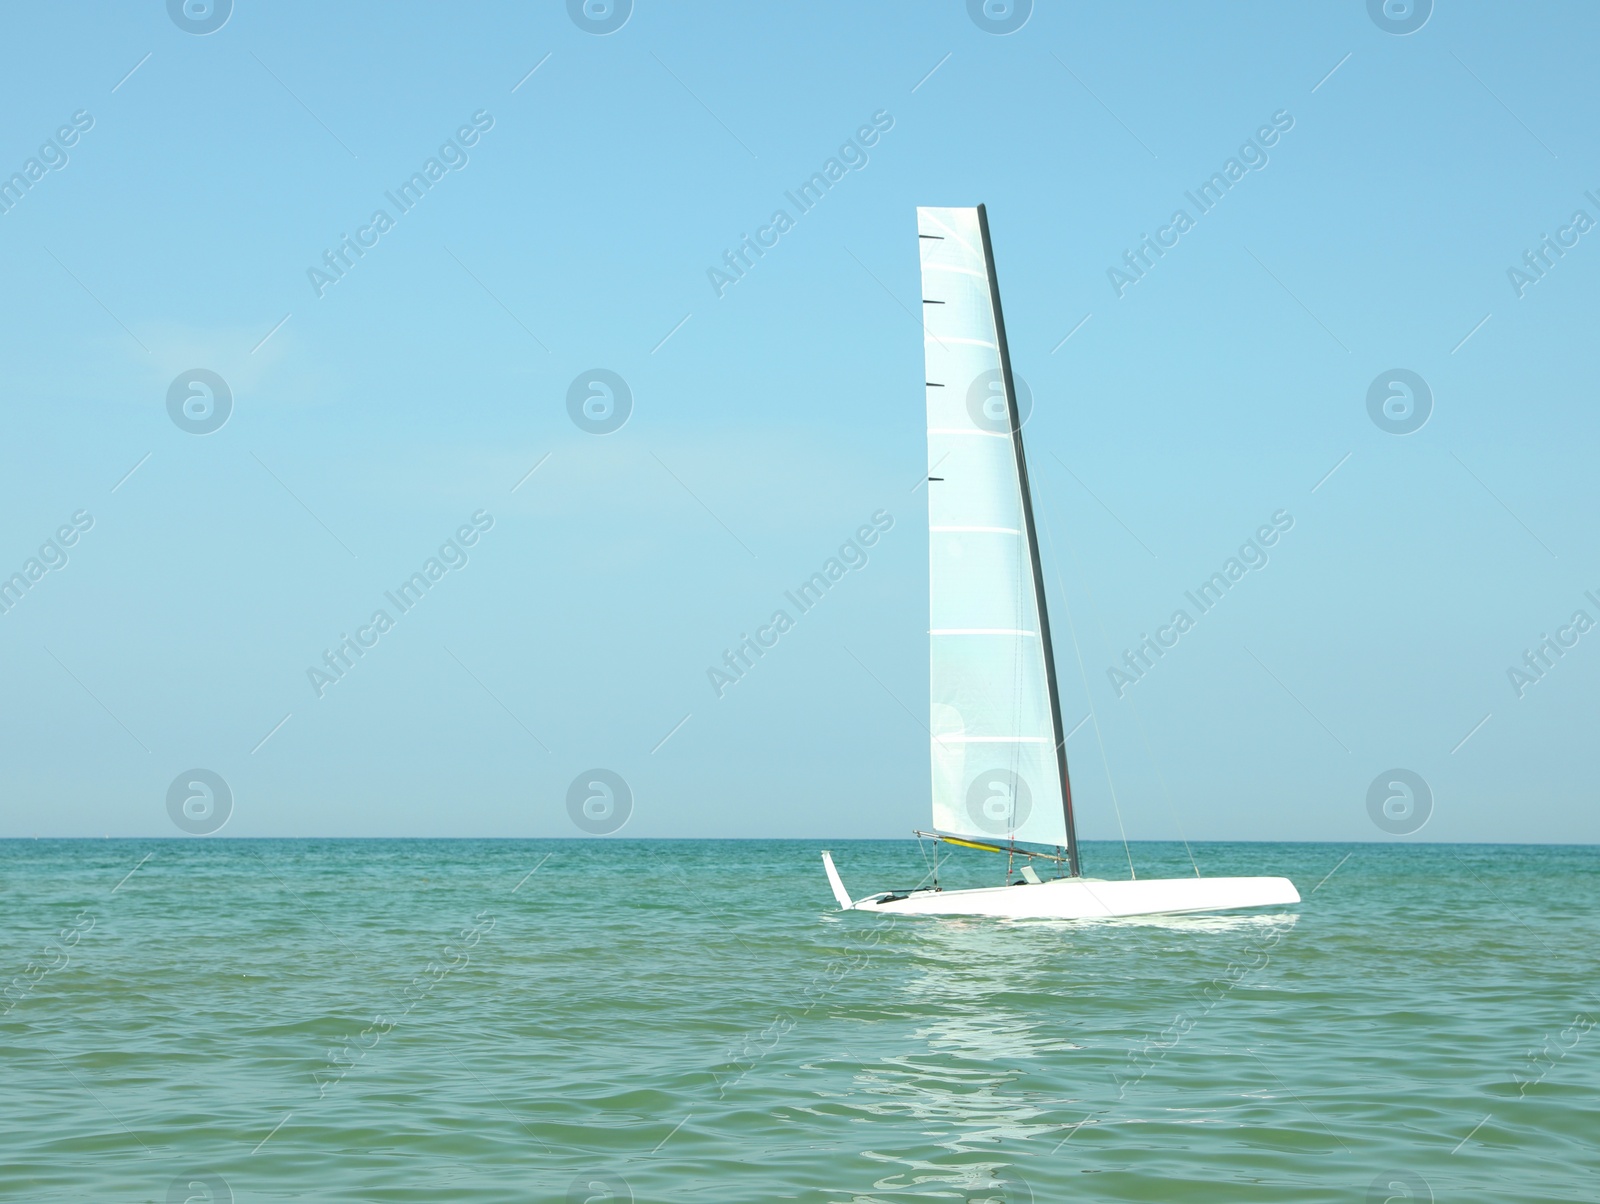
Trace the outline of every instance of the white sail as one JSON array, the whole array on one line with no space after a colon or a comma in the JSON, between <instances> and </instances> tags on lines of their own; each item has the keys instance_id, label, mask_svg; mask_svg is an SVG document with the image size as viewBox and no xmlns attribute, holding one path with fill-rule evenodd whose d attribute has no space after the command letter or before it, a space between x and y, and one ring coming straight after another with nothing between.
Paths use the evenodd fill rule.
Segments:
<instances>
[{"instance_id":1,"label":"white sail","mask_svg":"<svg viewBox=\"0 0 1600 1204\"><path fill-rule=\"evenodd\" d=\"M919 208L928 419L932 804L933 827L943 833L993 841L1069 846L1059 728L1047 663L1048 633L1035 578L1037 561L1022 465L1002 363L1003 319L997 319L991 265L978 208Z\"/></svg>"}]
</instances>

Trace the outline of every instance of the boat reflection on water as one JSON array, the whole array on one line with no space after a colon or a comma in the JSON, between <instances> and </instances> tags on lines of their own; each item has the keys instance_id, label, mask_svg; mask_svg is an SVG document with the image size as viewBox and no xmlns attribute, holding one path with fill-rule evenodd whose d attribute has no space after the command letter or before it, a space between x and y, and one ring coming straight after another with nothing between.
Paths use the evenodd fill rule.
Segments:
<instances>
[{"instance_id":1,"label":"boat reflection on water","mask_svg":"<svg viewBox=\"0 0 1600 1204\"><path fill-rule=\"evenodd\" d=\"M1067 1024L1042 1024L1039 1009L1024 1004L1051 990L1046 965L1060 957L1063 925L1009 925L999 941L993 921L936 920L901 926L919 970L904 989L902 1018L915 1026L909 1034L909 1051L856 1074L857 1104L866 1115L919 1122L924 1138L948 1151L950 1158L927 1159L886 1150L866 1150L864 1156L896 1168L873 1183L874 1193L854 1197L862 1201L935 1191L958 1200L1032 1204L1036 1195L1009 1153L1023 1146L1043 1152L1059 1140L1059 1105L1013 1087L1028 1074L1026 1063L1052 1054L1059 1056L1078 1049Z\"/></svg>"},{"instance_id":2,"label":"boat reflection on water","mask_svg":"<svg viewBox=\"0 0 1600 1204\"><path fill-rule=\"evenodd\" d=\"M1165 915L1092 921L924 919L899 928L906 940L903 951L918 967L887 1016L910 1025L906 1050L854 1075L853 1105L867 1118L916 1122L924 1140L949 1153L945 1156L881 1149L863 1150L864 1157L886 1165L870 1191L843 1197L860 1204L934 1193L970 1204L1024 1204L1060 1198L1073 1154L1060 1148L1077 1125L1140 1121L1123 1103L1106 1071L1106 1045L1126 1038L1125 1025L1109 1033L1099 1019L1107 1001L1085 1008L1103 973L1111 977L1099 989L1126 998L1125 933L1116 948L1105 947L1106 928L1139 929L1159 940L1162 932L1182 934L1185 950L1195 936L1228 936L1226 968L1192 984L1196 1013L1228 994L1299 921L1296 912L1245 915ZM1025 1086L1031 1075L1085 1084L1082 1094L1032 1091Z\"/></svg>"},{"instance_id":3,"label":"boat reflection on water","mask_svg":"<svg viewBox=\"0 0 1600 1204\"><path fill-rule=\"evenodd\" d=\"M1300 918L1299 913L1274 911L1251 914L1160 914L1138 917L1123 917L1062 922L1058 921L1021 921L1008 923L1007 927L1028 926L1079 930L1108 927L1158 929L1195 933L1231 933L1246 934L1285 933L1294 927Z\"/></svg>"}]
</instances>

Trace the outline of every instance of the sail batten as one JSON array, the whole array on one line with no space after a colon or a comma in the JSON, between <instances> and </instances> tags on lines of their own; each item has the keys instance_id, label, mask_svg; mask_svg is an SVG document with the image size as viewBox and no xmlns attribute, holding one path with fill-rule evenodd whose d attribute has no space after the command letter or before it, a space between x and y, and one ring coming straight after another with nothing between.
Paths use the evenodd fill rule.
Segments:
<instances>
[{"instance_id":1,"label":"sail batten","mask_svg":"<svg viewBox=\"0 0 1600 1204\"><path fill-rule=\"evenodd\" d=\"M1065 761L1033 522L998 294L982 209L923 209L918 210L924 305L929 483L931 753L933 774L933 827L944 832L976 839L1063 847L1076 862Z\"/></svg>"}]
</instances>

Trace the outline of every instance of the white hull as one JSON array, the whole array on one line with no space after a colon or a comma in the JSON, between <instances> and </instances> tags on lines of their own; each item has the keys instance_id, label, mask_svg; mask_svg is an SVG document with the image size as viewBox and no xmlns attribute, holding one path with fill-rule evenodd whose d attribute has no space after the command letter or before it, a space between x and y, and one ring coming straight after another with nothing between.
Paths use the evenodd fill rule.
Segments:
<instances>
[{"instance_id":1,"label":"white hull","mask_svg":"<svg viewBox=\"0 0 1600 1204\"><path fill-rule=\"evenodd\" d=\"M1086 919L1208 912L1297 904L1302 899L1290 880L1280 877L1191 878L1130 880L1062 879L1010 886L956 890L923 890L904 895L877 894L851 902L828 853L824 852L824 865L841 908L893 914L937 916L972 916L1018 919Z\"/></svg>"}]
</instances>

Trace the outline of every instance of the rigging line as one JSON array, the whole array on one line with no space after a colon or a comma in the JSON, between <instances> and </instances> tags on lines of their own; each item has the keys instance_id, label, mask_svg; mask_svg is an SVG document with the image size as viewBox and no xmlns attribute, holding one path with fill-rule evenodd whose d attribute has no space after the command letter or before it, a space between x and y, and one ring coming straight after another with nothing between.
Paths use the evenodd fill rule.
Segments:
<instances>
[{"instance_id":1,"label":"rigging line","mask_svg":"<svg viewBox=\"0 0 1600 1204\"><path fill-rule=\"evenodd\" d=\"M937 886L938 854L938 843L934 841L932 862L928 871L912 890L920 890L931 878L936 888ZM928 852L923 840L922 834L918 831L917 836L920 851L924 859L925 865L929 865Z\"/></svg>"},{"instance_id":2,"label":"rigging line","mask_svg":"<svg viewBox=\"0 0 1600 1204\"><path fill-rule=\"evenodd\" d=\"M1121 837L1132 878L1137 878L1113 780L1095 705L1093 692L1088 681L1073 617L1060 572L1060 560L1054 554L1053 532L1048 520L1047 508L1041 505L1040 509L1058 580L1058 591L1067 620L1091 715ZM1037 481L1033 486L1037 491Z\"/></svg>"},{"instance_id":3,"label":"rigging line","mask_svg":"<svg viewBox=\"0 0 1600 1204\"><path fill-rule=\"evenodd\" d=\"M1130 697L1129 702L1138 726L1147 756L1156 770L1170 814L1176 825L1195 874L1198 879L1201 874L1184 829L1180 814L1176 808L1160 762L1154 753L1148 734L1139 711ZM1105 633L1097 612L1096 617L1097 624L1100 628L1103 642L1107 642ZM1089 598L1093 607L1092 591Z\"/></svg>"},{"instance_id":4,"label":"rigging line","mask_svg":"<svg viewBox=\"0 0 1600 1204\"><path fill-rule=\"evenodd\" d=\"M1140 712L1131 697L1125 697L1134 715L1147 757L1156 771L1170 815L1174 822L1197 878L1201 876L1197 863L1160 763L1155 754ZM1077 559L1075 548L1068 542L1069 553L1073 556L1075 569L1089 599L1093 615L1109 660L1114 661L1114 657L1098 606L1093 596L1092 589ZM1060 580L1058 565L1058 585Z\"/></svg>"},{"instance_id":5,"label":"rigging line","mask_svg":"<svg viewBox=\"0 0 1600 1204\"><path fill-rule=\"evenodd\" d=\"M1174 821L1196 877L1202 877L1184 829L1180 814L1175 806L1172 795L1159 760L1154 753L1148 734L1139 711L1129 699L1147 756L1156 770L1171 817ZM1105 634L1102 626L1102 637L1104 642ZM1091 605L1093 601L1091 593Z\"/></svg>"}]
</instances>

